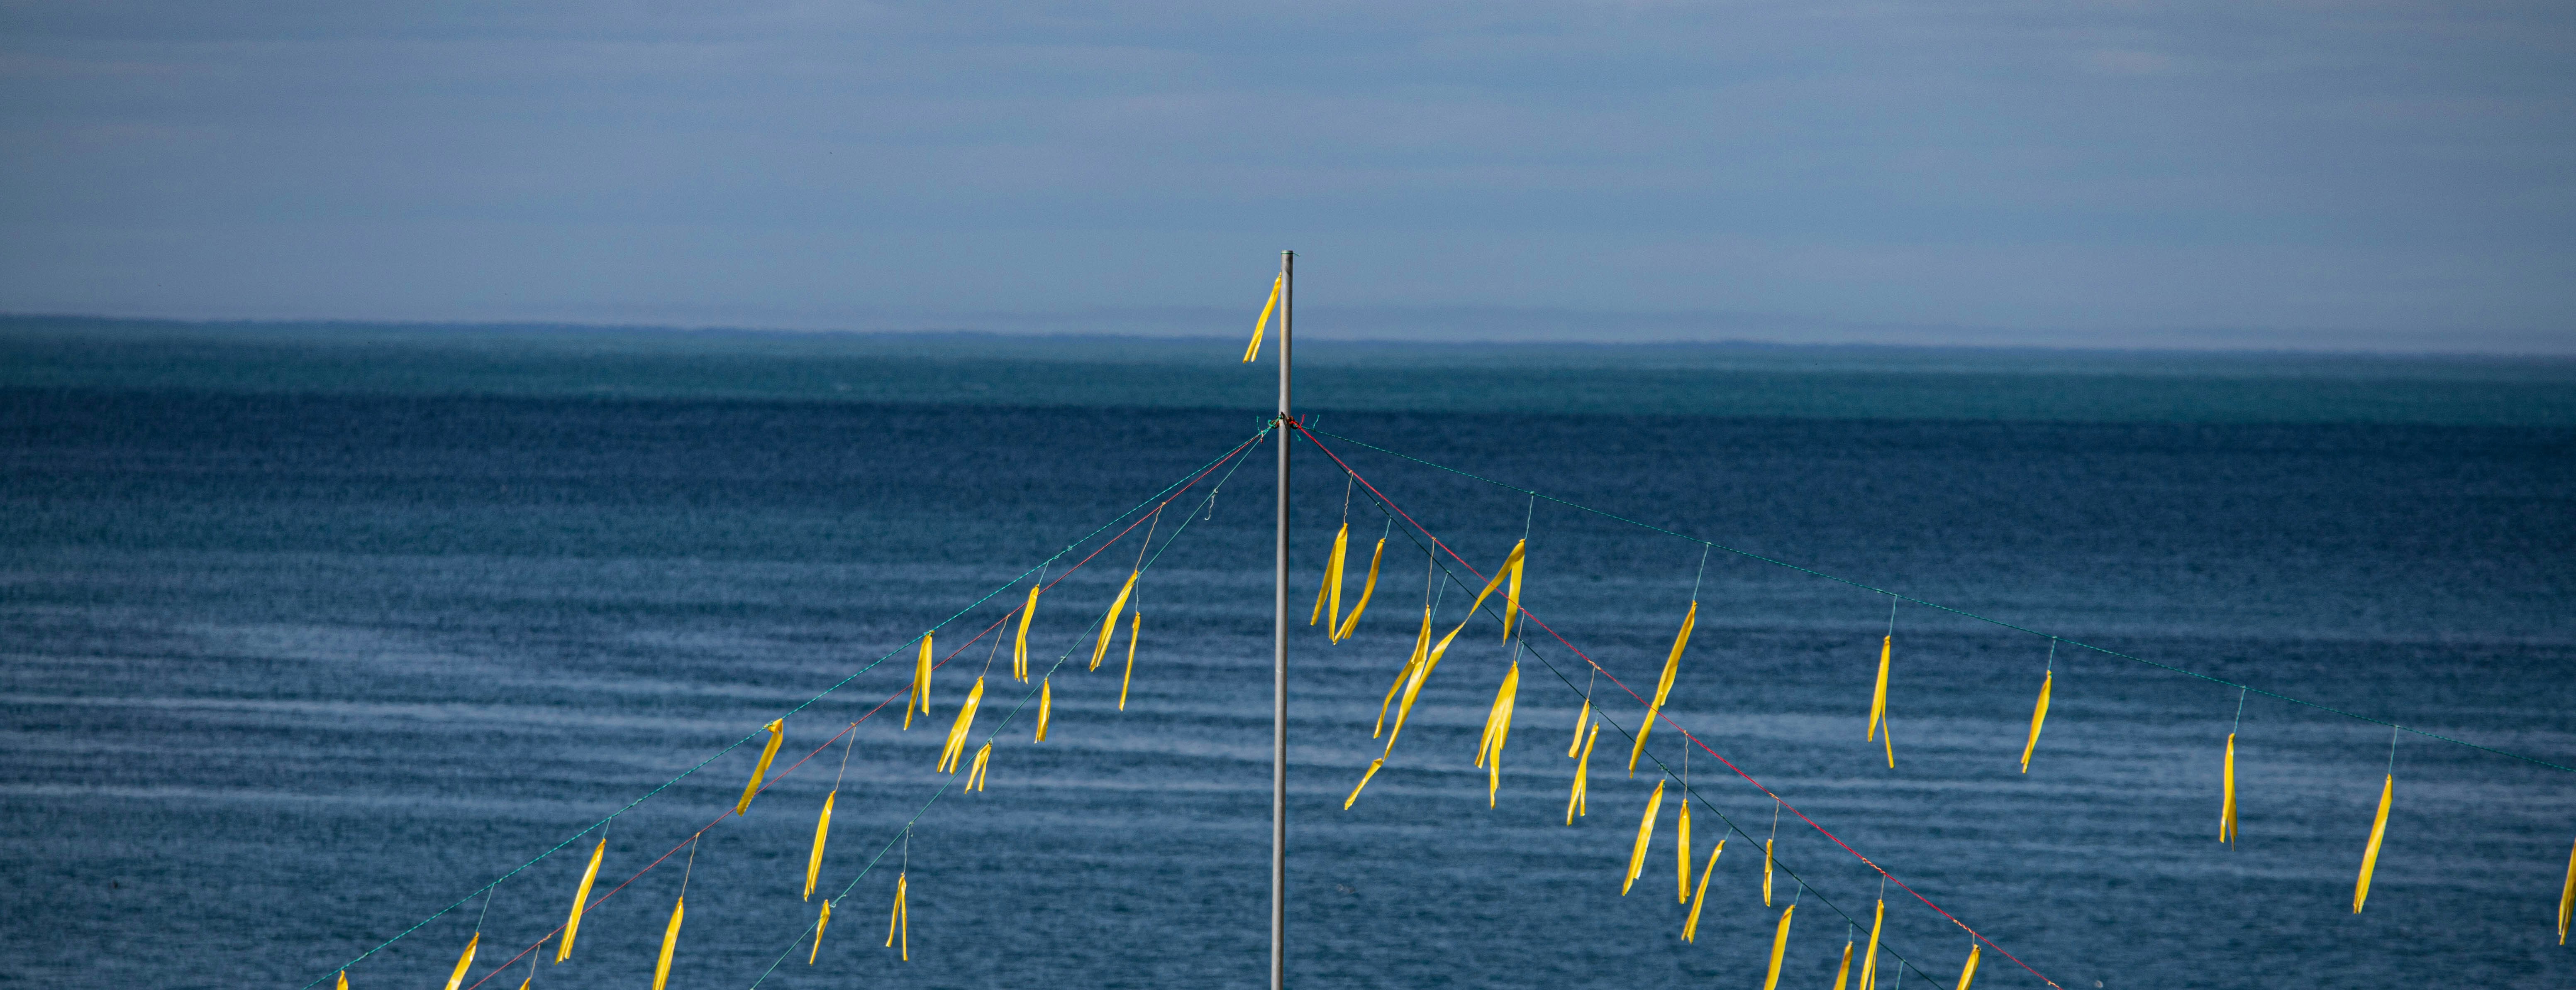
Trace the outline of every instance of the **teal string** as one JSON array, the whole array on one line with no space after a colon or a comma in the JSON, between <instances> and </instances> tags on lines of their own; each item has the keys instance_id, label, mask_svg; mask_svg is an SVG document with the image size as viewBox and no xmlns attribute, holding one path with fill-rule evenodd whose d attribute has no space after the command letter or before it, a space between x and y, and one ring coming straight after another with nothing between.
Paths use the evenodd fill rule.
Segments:
<instances>
[{"instance_id":1,"label":"teal string","mask_svg":"<svg viewBox=\"0 0 2576 990\"><path fill-rule=\"evenodd\" d=\"M952 777L918 807L913 815L901 826L898 838L902 842L904 870L908 871L908 843L913 828L938 800L948 793L957 778ZM1060 654L1040 677L1041 688L1054 671L1061 668L1082 646L1080 641L1088 634L1092 634L1108 616L1105 611L1093 619L1074 637L1075 645ZM845 886L840 894L827 898L836 909L897 843L898 839L891 839ZM989 745L998 738L1039 693L1039 689L1031 689L1004 715L983 740ZM1143 559L1137 569L1139 573L1152 569L1162 555L1198 518L1198 508L1193 507L1171 537L1149 557ZM751 986L755 989L770 976L805 938L814 934L819 924L819 917L806 926ZM1212 506L1217 491L1243 464L1239 460L1206 496Z\"/></svg>"},{"instance_id":2,"label":"teal string","mask_svg":"<svg viewBox=\"0 0 2576 990\"><path fill-rule=\"evenodd\" d=\"M1446 580L1433 581L1443 592L1453 582L1463 590L1481 583L1459 578L1449 564L1440 561L1434 547L1423 542L1423 536L1410 526L1407 530L1408 539L1425 552L1427 560ZM1751 840L1751 834L1703 794L1695 791L1684 780L1681 792L1683 801L1696 800L1699 806L1718 818L1727 833ZM1575 690L1570 678L1536 647L1528 647L1526 655L1571 690ZM1606 710L1594 709L1595 722L1610 727L1622 738L1634 740L1634 735ZM1682 780L1673 767L1651 748L1642 753L1642 758L1653 763L1659 773L1669 779ZM1881 947L1896 962L1900 976L1905 968L1913 968L1927 979L1931 978L1897 950L1891 941ZM1820 891L1820 902L1846 920L1847 926L1856 924L1857 919ZM1779 872L1790 877L1804 891L1808 886L1801 875L1788 865L1774 857L1774 863ZM1371 502L1391 521L1397 514L1372 491ZM1479 611L1500 620L1501 616L1495 604L1486 604ZM1592 693L1589 676L1586 686L1580 690L1588 702ZM1880 867L1882 900L1886 874ZM1595 677L1599 672L1598 664L1587 664ZM1775 797L1775 834L1779 800ZM1521 641L1524 646L1528 643L1525 637ZM1873 867L1878 865L1863 859Z\"/></svg>"},{"instance_id":3,"label":"teal string","mask_svg":"<svg viewBox=\"0 0 2576 990\"><path fill-rule=\"evenodd\" d=\"M1075 549L1160 498L1266 438L1274 427L1266 424L1252 436L1146 498L980 598L787 711L781 718L801 712L885 661L906 651L926 636L965 615L1034 573L1071 553ZM765 728L758 728L559 843L428 916L403 931L370 948L300 988L309 990L417 931L588 835L591 831L605 828L610 822L743 745L766 734Z\"/></svg>"},{"instance_id":4,"label":"teal string","mask_svg":"<svg viewBox=\"0 0 2576 990\"><path fill-rule=\"evenodd\" d=\"M1910 603L2030 635L2052 635L2012 623L1910 596L1749 551L1706 540L1399 452L1346 436L1316 431L1320 435L1504 489L1548 500L1587 513L1866 591L1889 596L1891 601L1891 636L1895 603ZM2221 685L2239 687L2242 692L2260 691L2270 698L2374 724L2564 772L2576 773L2576 768L2414 728L2403 727L2389 721L2282 694L2064 637L2054 637L2069 645Z\"/></svg>"}]
</instances>

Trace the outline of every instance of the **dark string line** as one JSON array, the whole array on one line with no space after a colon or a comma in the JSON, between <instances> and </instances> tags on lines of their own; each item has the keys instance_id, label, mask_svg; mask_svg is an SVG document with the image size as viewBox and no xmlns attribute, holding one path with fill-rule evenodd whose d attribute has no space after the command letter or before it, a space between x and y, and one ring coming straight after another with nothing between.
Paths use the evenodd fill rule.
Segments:
<instances>
[{"instance_id":1,"label":"dark string line","mask_svg":"<svg viewBox=\"0 0 2576 990\"><path fill-rule=\"evenodd\" d=\"M1342 435L1309 431L1309 437L1324 436L1515 492L1519 492L1630 525L1888 597L1897 602L1906 602L2023 633L2041 636L2052 635L2005 621L1917 598L1792 563L1696 537L1409 455ZM2268 697L2565 772L2576 773L2576 768L2421 730L2400 726L2393 722L2278 693L2064 637L2055 637L2072 646L2226 686L2263 693Z\"/></svg>"},{"instance_id":2,"label":"dark string line","mask_svg":"<svg viewBox=\"0 0 2576 990\"><path fill-rule=\"evenodd\" d=\"M1752 839L1750 833L1735 822L1732 818L1719 808L1703 794L1690 788L1685 781L1683 788L1685 802L1695 797L1701 806L1717 816L1729 833L1746 838L1748 842ZM1419 537L1414 536L1414 528L1408 528L1408 538L1416 542L1417 547L1423 549L1427 556L1448 580L1438 582L1443 594L1449 584L1455 582L1463 590L1471 585L1471 582L1460 581L1454 572L1450 571L1445 565L1439 565L1431 547L1423 547ZM1556 676L1571 689L1573 683L1561 670L1547 660L1536 649L1532 648L1527 650L1529 656L1552 674ZM1606 712L1596 712L1594 716L1597 722L1606 723L1623 737L1633 740L1634 735ZM1850 914L1834 903L1820 891L1820 900L1824 903L1839 916L1844 917L1848 924L1856 924L1856 920ZM1658 755L1649 750L1645 755L1647 759L1651 760L1665 776L1669 777L1673 776L1673 769ZM1888 955L1896 959L1901 966L1911 967L1915 965L1892 946L1888 945L1884 947ZM1779 866L1780 872L1787 874L1804 889L1806 885L1803 877L1794 870L1783 864ZM1591 669L1591 677L1606 676L1597 663L1590 663L1589 658L1585 658ZM1382 513L1388 512L1393 504L1381 502L1378 507ZM1483 608L1484 614L1493 615L1500 619L1499 613L1495 612L1491 606ZM1446 549L1446 545L1433 536L1432 541L1434 546ZM1383 496L1371 488L1372 498L1382 500ZM1369 483L1365 479L1360 479L1360 484L1366 487ZM1402 509L1394 509L1390 516L1401 513ZM1886 881L1885 873L1881 870L1882 884ZM1584 689L1588 701L1589 685ZM1469 573L1474 573L1473 568L1468 566ZM1520 645L1526 647L1525 637ZM1619 683L1615 677L1612 677L1614 684ZM1635 692L1630 690L1631 696L1635 697ZM1667 715L1667 724L1671 724L1669 717ZM1418 528L1420 524L1414 523L1414 527ZM1456 554L1452 551L1451 556L1455 558ZM1774 801L1779 801L1775 794ZM1546 628L1543 622L1541 628ZM1408 516L1406 521L1411 522ZM1939 910L1935 905L1935 911ZM2043 976L2043 982L2047 979ZM1563 637L1559 636L1560 642ZM1739 775L1743 772L1738 770ZM1917 971L1922 972L1918 967Z\"/></svg>"},{"instance_id":3,"label":"dark string line","mask_svg":"<svg viewBox=\"0 0 2576 990\"><path fill-rule=\"evenodd\" d=\"M755 793L755 797L759 794L765 793L767 789L794 772L812 758L825 750L836 741L840 739L842 734L849 734L853 733L860 723L865 721L881 710L888 704L892 703L896 698L905 696L907 691L896 691L888 696L842 731L844 732L826 740L819 746L774 776L767 778ZM676 854L679 849L695 841L698 836L725 820L728 814L720 813L717 818L711 821L694 833L687 839L683 839L670 850L619 884L597 900L588 903L583 912L585 917L591 912L596 910L608 900L612 898L635 880L650 872L672 855ZM947 656L943 658L934 665L934 670L943 667L966 649L970 648L972 643L986 634L992 633L1008 621L1011 616L1017 614L1018 608L1014 608L1005 612L1002 616L975 637L971 638L965 643L950 651ZM1133 526L1142 523L1141 518L1138 523L1131 523L1127 530L1122 531L1118 536L1113 537L1073 566L1068 568L1062 575L1058 575L1055 581L1060 582L1074 572L1079 570L1100 553L1105 551L1109 545L1114 545L1117 540L1123 538L1128 532L1132 532ZM563 925L559 923L556 928L543 937L536 943L521 951L520 955L526 955L533 952L556 934L562 930ZM476 990L485 982L506 969L509 963L504 963L503 968L487 974L482 978L467 988L467 990ZM1227 457L1231 458L1242 453L1260 440L1261 436L1257 434L1248 444L1240 445L1234 450L1229 452ZM1200 471L1198 475L1193 477L1187 485L1182 485L1182 490L1186 491L1188 487L1207 474L1213 468L1213 464L1207 466ZM843 766L845 771L848 750L846 746L854 746L856 736L852 735L849 742L845 747L845 758ZM1234 470L1238 470L1243 462L1237 461L1234 468L1230 469L1226 477L1230 478ZM1171 492L1172 498L1165 498L1166 505L1174 498L1179 494L1167 487L1166 492ZM1084 627L1086 632L1095 627L1098 622L1095 618L1093 625ZM1170 546L1172 538L1167 538L1165 545L1166 550ZM907 838L911 822L906 822ZM837 905L838 899L827 898ZM510 962L514 962L519 956L513 956ZM1047 587L1052 587L1054 583L1049 583ZM918 813L913 820L918 821ZM935 794L932 800L935 801L937 796ZM1222 459L1216 463L1223 463ZM1178 530L1174 536L1178 537ZM927 802L923 808L927 809ZM845 887L844 895L848 891ZM1058 664L1062 662L1061 657ZM1155 555L1159 557L1159 552ZM1095 534L1099 531L1095 530Z\"/></svg>"},{"instance_id":4,"label":"dark string line","mask_svg":"<svg viewBox=\"0 0 2576 990\"><path fill-rule=\"evenodd\" d=\"M1056 670L1061 669L1082 646L1081 639L1100 627L1109 617L1105 610L1074 635L1074 644L1057 657L1040 678L1042 689L1045 682ZM913 828L935 803L947 794L958 778L952 773L948 780L916 809L915 813L903 824L901 833L908 871L908 840ZM1005 712L983 739L988 746L999 738L1038 695L1037 689L1025 693L1009 711ZM816 933L819 926L819 916L794 938L774 961L750 986L756 988L789 957L796 946L804 943L805 938ZM880 863L895 840L890 840L845 886L840 894L826 899L836 907L847 898L860 882ZM1150 569L1193 522L1198 521L1194 506L1193 512L1187 513L1172 537L1167 537L1161 548L1139 562L1137 573ZM1223 485L1249 458L1236 460L1234 467L1228 469L1227 475L1211 488L1208 498L1212 509L1213 501ZM1162 509L1178 498L1180 492L1173 492L1153 512L1158 517ZM1249 447L1238 447L1234 453L1244 452ZM1257 435L1252 442L1256 443L1262 438Z\"/></svg>"},{"instance_id":5,"label":"dark string line","mask_svg":"<svg viewBox=\"0 0 2576 990\"><path fill-rule=\"evenodd\" d=\"M1741 836L1750 841L1751 837L1750 833L1739 825L1721 809L1717 808L1705 795L1688 787L1686 782L1683 787L1684 795L1684 801L1696 797L1701 807L1716 815L1731 834ZM1559 669L1549 662L1534 648L1529 648L1527 654L1543 667L1556 676L1571 689L1572 683L1568 677ZM1621 737L1633 740L1633 734L1605 712L1596 711L1593 716L1596 722L1606 724L1619 733ZM1461 581L1444 565L1437 565L1442 575L1449 579L1445 581L1438 582L1442 592L1453 582L1463 589L1471 586L1471 582ZM1644 754L1646 759L1653 761L1662 773L1668 777L1673 776L1672 768L1657 754L1650 750ZM1848 924L1856 923L1856 919L1835 904L1820 891L1820 900L1824 903L1839 916L1844 917ZM1903 966L1912 967L1915 965L1903 955L1895 950L1892 945L1882 946L1888 955L1895 958ZM1806 884L1800 874L1783 864L1778 867L1780 872L1790 876L1795 881L1801 884L1803 890ZM1490 604L1482 609L1484 614L1494 616L1499 620L1500 616ZM1604 676L1597 664L1592 664L1592 671L1594 676ZM1419 538L1414 538L1409 528L1408 533L1409 539L1414 539L1418 547L1421 546ZM1522 639L1520 645L1526 648L1526 639ZM1438 540L1434 537L1434 544L1443 546ZM1426 554L1430 554L1430 548L1424 547ZM1886 878L1882 870L1882 883ZM1614 676L1613 683L1619 683ZM1385 511L1385 507L1381 506L1381 512ZM1632 698L1636 692L1631 691ZM1667 716L1667 724L1671 724ZM1916 972L1922 972L1918 967ZM1367 484L1363 479L1362 484ZM1541 628L1546 628L1543 623Z\"/></svg>"},{"instance_id":6,"label":"dark string line","mask_svg":"<svg viewBox=\"0 0 2576 990\"><path fill-rule=\"evenodd\" d=\"M1220 456L1204 464L1182 480L1174 482L1127 509L1080 538L961 609L792 708L782 718L800 712L913 645L924 637L965 615L1018 582L1068 554L1151 503L1199 480L1213 469L1269 436L1275 425L1266 423L1261 429ZM765 729L756 729L675 776L562 841L393 936L332 969L340 973L410 935L517 874L535 865L594 831L603 829L613 820L765 733ZM332 977L327 973L305 984L300 990L309 990Z\"/></svg>"},{"instance_id":7,"label":"dark string line","mask_svg":"<svg viewBox=\"0 0 2576 990\"><path fill-rule=\"evenodd\" d=\"M1787 802L1744 771L1673 720L1669 713L1658 713L1664 724L1672 726L1674 730L1692 743L1697 745L1763 793L1833 842L1855 858L1879 872L1883 878L1891 881L1919 901L1976 938L1997 949L1999 954L2012 961L2053 987L2059 986L2004 949L1965 924L1925 896L1901 881L1893 881L1885 869L1858 852L1804 813L1793 804ZM1444 551L1464 569L1482 579L1482 574L1469 564L1444 542L1429 533L1428 529L1397 506L1365 478L1361 476L1329 448L1324 446L1311 431L1306 431L1300 426L1299 432L1304 433L1312 443L1346 473L1357 479L1359 485L1370 493L1381 505L1381 511L1389 511L1404 518L1412 528L1421 530L1432 542L1432 546ZM1629 687L1572 644L1560 633L1535 616L1531 616L1527 621L1536 624L1572 653L1590 665L1599 676L1606 677L1640 703L1644 705L1644 700L1635 689ZM1750 834L1734 826L1732 819L1702 796L1701 804L1715 814L1738 834L1742 834L1749 840ZM1547 662L1541 654L1533 651L1531 655L1569 686L1573 686L1571 680ZM1634 736L1614 719L1610 718L1606 713L1596 713L1599 718L1633 740ZM1654 761L1666 776L1672 776L1672 769L1650 750L1645 752L1645 757ZM1850 915L1835 906L1836 913L1850 920ZM1795 879L1799 879L1797 873L1783 869ZM1905 957L1897 956L1901 963ZM1468 585L1461 582L1462 589ZM1828 899L1827 905L1833 906ZM1488 610L1486 614L1495 614ZM1906 966L1913 965L1907 961ZM1426 553L1432 552L1426 548ZM1895 954L1891 948L1891 955Z\"/></svg>"}]
</instances>

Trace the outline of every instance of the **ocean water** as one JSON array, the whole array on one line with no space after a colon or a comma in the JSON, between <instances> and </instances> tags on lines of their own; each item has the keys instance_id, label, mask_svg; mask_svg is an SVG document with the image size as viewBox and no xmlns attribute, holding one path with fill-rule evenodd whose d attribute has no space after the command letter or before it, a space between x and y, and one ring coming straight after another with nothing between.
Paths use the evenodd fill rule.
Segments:
<instances>
[{"instance_id":1,"label":"ocean water","mask_svg":"<svg viewBox=\"0 0 2576 990\"><path fill-rule=\"evenodd\" d=\"M323 365L287 367L232 341L132 344L120 366L18 334L0 407L0 650L8 759L0 768L0 978L54 986L302 987L398 932L411 934L349 969L352 987L436 985L480 926L470 986L640 987L686 875L676 986L1257 986L1265 970L1270 452L1166 509L1137 596L1145 617L1128 704L1117 707L1124 639L1095 673L1087 630L1136 562L1137 529L1047 594L1031 635L1040 670L1059 656L1050 741L1032 744L1026 710L997 734L988 791L961 795L931 764L1016 588L950 617L1256 431L1258 411L1015 388L1064 370L1024 355L984 356L968 376L1006 394L867 397L716 395L560 354L542 357L616 386L456 387L521 374L535 358L319 350ZM2563 380L2394 364L2372 372L2171 367L2105 412L2100 369L1978 364L1772 370L1812 416L1535 410L1477 398L1423 401L1455 376L1392 363L1331 387L1319 428L1755 552L2050 633L2563 765L2576 765L2576 441ZM1894 610L1893 770L1862 734L1888 599L1742 556L1683 542L1327 438L1373 485L1482 569L1527 532L1531 613L1629 688L1649 689L1696 582L1701 613L1667 712L1822 827L2063 987L2570 986L2576 963L2551 921L2576 827L2576 774L2408 734L2393 749L2397 800L2366 913L2348 902L2390 748L2387 728L2255 696L2238 730L2242 843L2215 843L2220 758L2236 691L1912 604ZM1470 626L1430 681L1385 770L1343 811L1426 594L1424 552L1398 532L1358 635L1339 645L1300 625L1292 653L1290 978L1304 986L1759 986L1779 908L1797 902L1782 986L1820 987L1881 888L1869 867L1793 815L1779 822L1775 906L1758 889L1774 802L1704 752L1690 758L1699 854L1733 821L1695 944L1680 941L1669 798L1640 881L1619 891L1653 772L1605 729L1586 816L1566 827L1567 744L1585 683L1621 726L1642 708L1549 634L1532 635L1496 806L1472 757L1509 652L1489 619ZM738 747L618 817L572 962L504 965L561 921L594 833L417 929L411 927L846 678L789 722L770 788L731 817L755 753ZM1346 507L1343 476L1302 442L1294 482L1300 607ZM1969 946L1959 928L1890 887L1885 944L1949 986ZM823 890L851 891L809 966L802 871L818 805L839 780ZM1829 396L1818 375L1911 375L1908 395L2006 391L2010 409L1936 417L1908 398ZM910 638L944 619L931 718L900 728ZM2324 399L2266 418L2257 399L2215 402L2229 376ZM2029 774L2017 767L2035 689L2053 662L2055 703ZM911 889L910 962L881 945L896 873ZM1023 697L992 659L978 738ZM1364 496L1347 501L1356 554L1389 528ZM1979 987L2044 985L1989 949ZM1577 370L1586 394L1618 394L1614 364ZM258 382L203 380L212 367L269 369ZM1679 734L1659 729L1650 749L1679 766Z\"/></svg>"}]
</instances>

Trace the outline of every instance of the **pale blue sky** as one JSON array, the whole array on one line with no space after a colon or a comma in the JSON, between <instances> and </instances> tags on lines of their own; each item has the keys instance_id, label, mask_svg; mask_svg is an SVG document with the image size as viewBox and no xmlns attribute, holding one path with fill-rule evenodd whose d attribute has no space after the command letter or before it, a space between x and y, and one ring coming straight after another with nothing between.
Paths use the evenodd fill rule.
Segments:
<instances>
[{"instance_id":1,"label":"pale blue sky","mask_svg":"<svg viewBox=\"0 0 2576 990\"><path fill-rule=\"evenodd\" d=\"M1280 246L1303 252L1302 331L1347 336L2576 351L2576 7L2563 3L2136 2L1376 3L1341 4L175 3L1 4L0 311L140 315L1235 334L1247 329Z\"/></svg>"}]
</instances>

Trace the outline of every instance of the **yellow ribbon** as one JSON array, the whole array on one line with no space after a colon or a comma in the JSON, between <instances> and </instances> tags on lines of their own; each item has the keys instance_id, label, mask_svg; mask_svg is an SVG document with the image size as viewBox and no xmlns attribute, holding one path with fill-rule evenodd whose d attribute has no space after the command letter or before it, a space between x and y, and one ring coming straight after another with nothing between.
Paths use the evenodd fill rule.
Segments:
<instances>
[{"instance_id":1,"label":"yellow ribbon","mask_svg":"<svg viewBox=\"0 0 2576 990\"><path fill-rule=\"evenodd\" d=\"M783 720L774 720L765 727L770 736L755 766L736 807L737 815L747 813L747 808L759 791L767 770L776 756L783 739Z\"/></svg>"},{"instance_id":2,"label":"yellow ribbon","mask_svg":"<svg viewBox=\"0 0 2576 990\"><path fill-rule=\"evenodd\" d=\"M1274 285L1256 326L1256 330L1249 343L1242 359L1243 363L1249 363L1256 358L1262 344L1267 322L1278 304L1284 285L1284 272L1274 280Z\"/></svg>"},{"instance_id":3,"label":"yellow ribbon","mask_svg":"<svg viewBox=\"0 0 2576 990\"><path fill-rule=\"evenodd\" d=\"M2393 798L2393 774L2385 778L2375 819L2355 886L2352 909L2355 914L2361 913L2368 895L2375 868L2376 859L2381 847Z\"/></svg>"},{"instance_id":4,"label":"yellow ribbon","mask_svg":"<svg viewBox=\"0 0 2576 990\"><path fill-rule=\"evenodd\" d=\"M585 912L586 901L595 880L604 856L605 842L604 837L595 848L579 885L564 928L564 934L554 961L559 964L568 958Z\"/></svg>"}]
</instances>

